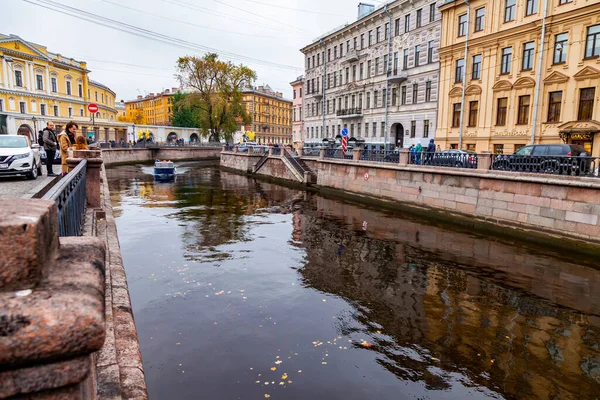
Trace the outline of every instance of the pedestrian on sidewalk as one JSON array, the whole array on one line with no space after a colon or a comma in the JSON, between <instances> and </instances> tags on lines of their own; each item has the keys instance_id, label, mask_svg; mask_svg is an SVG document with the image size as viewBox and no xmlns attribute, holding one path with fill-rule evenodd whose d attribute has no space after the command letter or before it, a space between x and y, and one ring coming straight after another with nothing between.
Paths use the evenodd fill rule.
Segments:
<instances>
[{"instance_id":1,"label":"pedestrian on sidewalk","mask_svg":"<svg viewBox=\"0 0 600 400\"><path fill-rule=\"evenodd\" d=\"M54 123L51 121L49 121L46 128L42 131L43 145L46 155L46 160L47 176L51 177L58 176L53 173L53 164L57 149L58 145L58 140L56 135L54 131L55 127Z\"/></svg>"},{"instance_id":2,"label":"pedestrian on sidewalk","mask_svg":"<svg viewBox=\"0 0 600 400\"><path fill-rule=\"evenodd\" d=\"M431 164L434 157L434 155L436 151L436 147L433 137L430 141L428 146L426 150L426 164Z\"/></svg>"},{"instance_id":3,"label":"pedestrian on sidewalk","mask_svg":"<svg viewBox=\"0 0 600 400\"><path fill-rule=\"evenodd\" d=\"M58 136L58 142L59 140L61 158L62 176L66 175L69 171L67 161L69 149L73 148L72 147L72 141L70 140L70 136L75 136L75 133L78 128L78 126L75 122L71 121L66 125L64 132L63 130Z\"/></svg>"}]
</instances>

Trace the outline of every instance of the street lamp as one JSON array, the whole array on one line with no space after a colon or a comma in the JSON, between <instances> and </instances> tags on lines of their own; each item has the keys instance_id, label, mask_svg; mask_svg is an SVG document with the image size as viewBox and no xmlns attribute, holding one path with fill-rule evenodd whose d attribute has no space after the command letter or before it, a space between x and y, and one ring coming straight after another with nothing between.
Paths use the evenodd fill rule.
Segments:
<instances>
[{"instance_id":1,"label":"street lamp","mask_svg":"<svg viewBox=\"0 0 600 400\"><path fill-rule=\"evenodd\" d=\"M137 138L136 140L135 125L135 123L133 123L133 130L132 137L133 135L133 140L134 148L136 143Z\"/></svg>"}]
</instances>

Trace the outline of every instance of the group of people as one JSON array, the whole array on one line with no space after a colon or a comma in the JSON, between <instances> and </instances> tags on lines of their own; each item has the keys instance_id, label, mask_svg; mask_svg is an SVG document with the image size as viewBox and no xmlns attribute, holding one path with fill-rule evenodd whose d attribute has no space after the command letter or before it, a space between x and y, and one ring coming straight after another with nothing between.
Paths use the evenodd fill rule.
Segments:
<instances>
[{"instance_id":1,"label":"group of people","mask_svg":"<svg viewBox=\"0 0 600 400\"><path fill-rule=\"evenodd\" d=\"M436 146L434 139L430 139L428 146L424 148L419 141L416 146L414 144L410 146L409 150L410 152L410 164L419 164L423 161L427 162L428 160L432 159L435 153L442 151L439 145ZM423 152L425 154L423 157Z\"/></svg>"},{"instance_id":2,"label":"group of people","mask_svg":"<svg viewBox=\"0 0 600 400\"><path fill-rule=\"evenodd\" d=\"M80 135L75 135L78 129L78 125L72 121L68 123L63 131L56 135L55 130L55 124L51 121L49 121L46 128L39 134L42 135L43 145L46 155L46 159L47 175L51 177L58 175L53 172L53 162L57 151L60 151L61 161L61 175L65 175L69 172L69 168L67 162L70 150L88 150L87 139Z\"/></svg>"}]
</instances>

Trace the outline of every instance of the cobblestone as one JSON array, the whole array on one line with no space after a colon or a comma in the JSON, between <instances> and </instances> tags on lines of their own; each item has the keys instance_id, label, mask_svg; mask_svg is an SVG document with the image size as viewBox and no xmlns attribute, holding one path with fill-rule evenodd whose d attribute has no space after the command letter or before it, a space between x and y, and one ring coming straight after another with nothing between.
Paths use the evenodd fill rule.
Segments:
<instances>
[{"instance_id":1,"label":"cobblestone","mask_svg":"<svg viewBox=\"0 0 600 400\"><path fill-rule=\"evenodd\" d=\"M31 198L32 196L52 181L53 177L47 177L45 167L44 165L43 170L43 175L38 177L36 180L29 180L22 176L6 176L0 177L0 198ZM54 166L55 173L60 170L60 166ZM38 186L39 190L37 190Z\"/></svg>"}]
</instances>

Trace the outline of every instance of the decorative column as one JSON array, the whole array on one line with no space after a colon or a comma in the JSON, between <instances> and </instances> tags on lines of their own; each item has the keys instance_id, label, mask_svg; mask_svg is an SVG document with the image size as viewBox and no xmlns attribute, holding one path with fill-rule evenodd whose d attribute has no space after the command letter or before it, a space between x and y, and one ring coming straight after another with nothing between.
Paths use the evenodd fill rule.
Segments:
<instances>
[{"instance_id":1,"label":"decorative column","mask_svg":"<svg viewBox=\"0 0 600 400\"><path fill-rule=\"evenodd\" d=\"M58 213L55 201L35 199L1 199L0 205L0 308L2 315L0 322L0 398L57 399L83 400L96 398L96 390L92 354L100 350L105 340L105 244L95 237L58 238Z\"/></svg>"},{"instance_id":2,"label":"decorative column","mask_svg":"<svg viewBox=\"0 0 600 400\"><path fill-rule=\"evenodd\" d=\"M101 206L100 190L101 184L100 174L103 161L101 157L101 150L73 150L73 158L68 158L67 161L70 170L76 167L83 159L87 159L86 178L86 200L89 208L100 208Z\"/></svg>"},{"instance_id":3,"label":"decorative column","mask_svg":"<svg viewBox=\"0 0 600 400\"><path fill-rule=\"evenodd\" d=\"M408 149L403 149L400 149L399 156L399 165L402 166L406 166L409 164L410 152Z\"/></svg>"}]
</instances>

